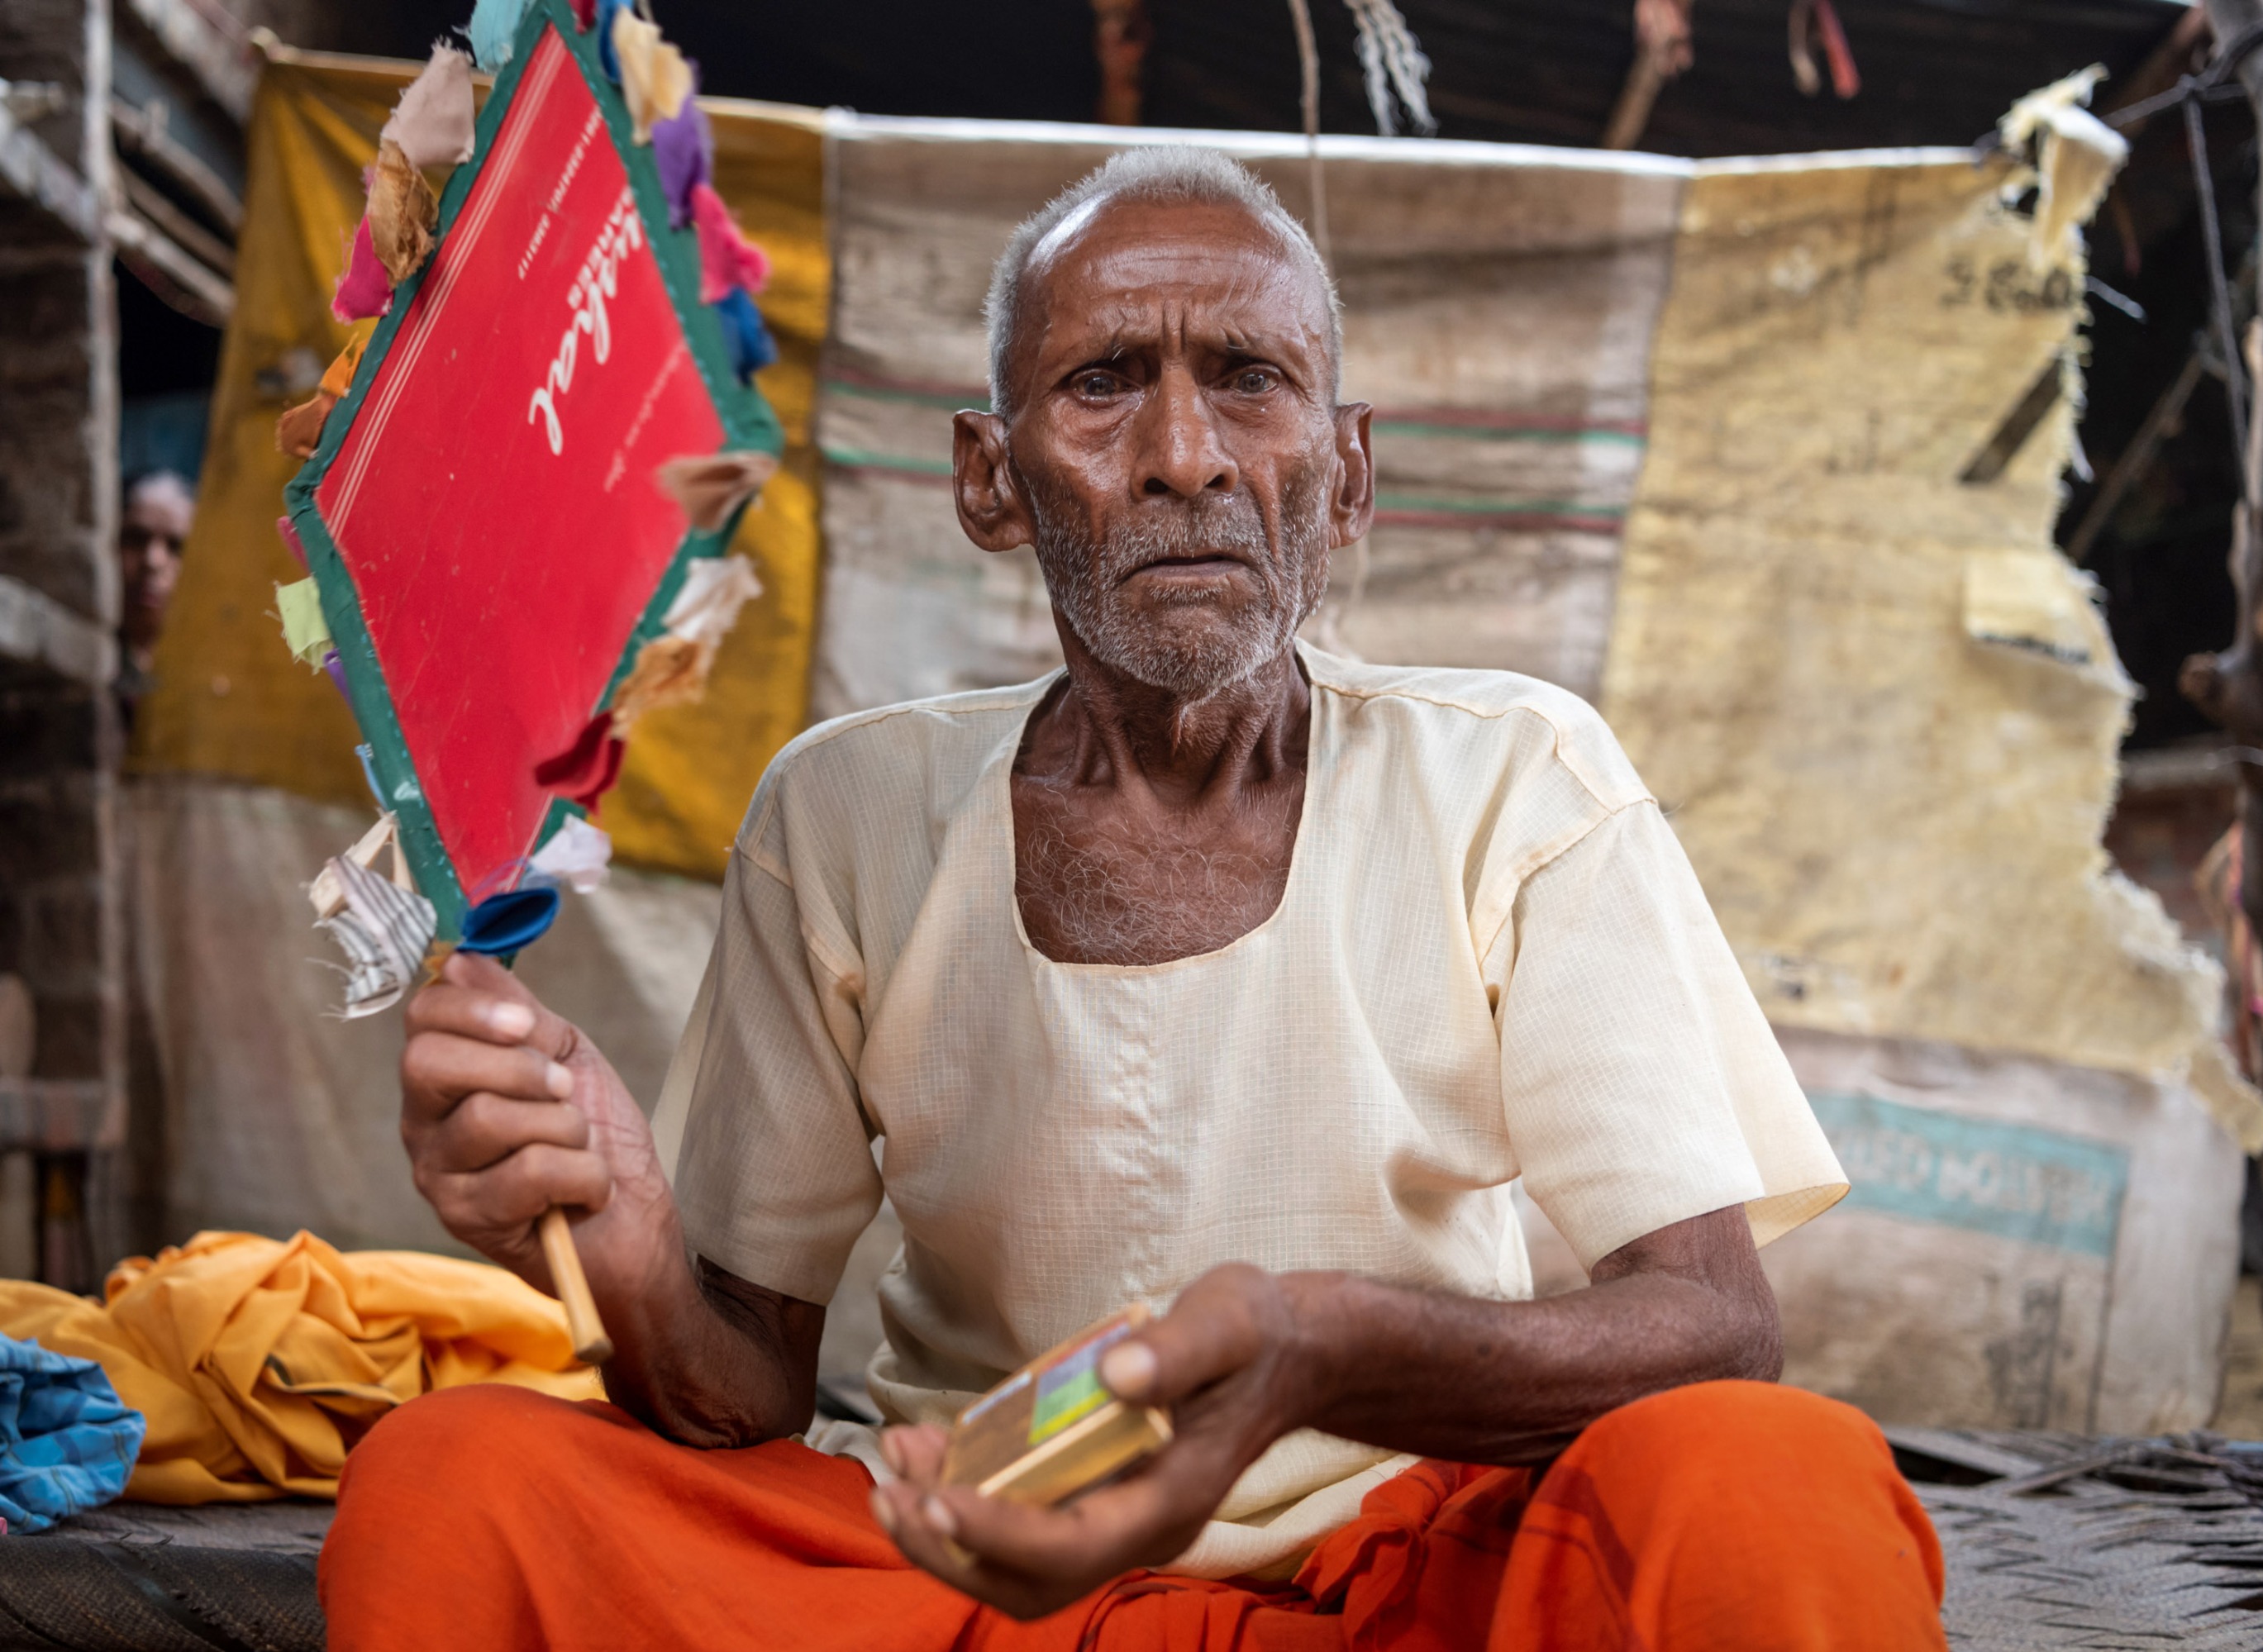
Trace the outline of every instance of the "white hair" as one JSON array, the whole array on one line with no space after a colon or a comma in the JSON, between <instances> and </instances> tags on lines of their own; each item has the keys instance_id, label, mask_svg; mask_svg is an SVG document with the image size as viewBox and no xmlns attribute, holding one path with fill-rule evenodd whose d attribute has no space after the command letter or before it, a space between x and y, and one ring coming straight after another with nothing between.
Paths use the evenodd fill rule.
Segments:
<instances>
[{"instance_id":1,"label":"white hair","mask_svg":"<svg viewBox=\"0 0 2263 1652\"><path fill-rule=\"evenodd\" d=\"M193 510L196 501L195 491L184 477L173 470L162 468L141 474L133 480L125 491L127 506L150 501Z\"/></svg>"},{"instance_id":2,"label":"white hair","mask_svg":"<svg viewBox=\"0 0 2263 1652\"><path fill-rule=\"evenodd\" d=\"M1334 281L1304 225L1285 209L1271 188L1247 167L1212 148L1158 144L1124 149L1053 198L1015 229L994 267L986 305L990 394L994 411L1010 420L1015 414L1009 370L1023 316L1022 280L1038 246L1071 215L1096 202L1132 201L1239 207L1278 238L1290 260L1305 266L1326 296L1328 313L1329 397L1337 396L1342 340L1340 301Z\"/></svg>"}]
</instances>

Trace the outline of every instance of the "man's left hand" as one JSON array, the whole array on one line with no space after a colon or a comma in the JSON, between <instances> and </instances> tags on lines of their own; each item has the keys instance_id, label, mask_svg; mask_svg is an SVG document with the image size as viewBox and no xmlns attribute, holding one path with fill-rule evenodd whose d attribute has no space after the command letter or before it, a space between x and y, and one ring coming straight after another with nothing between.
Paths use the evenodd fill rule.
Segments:
<instances>
[{"instance_id":1,"label":"man's left hand","mask_svg":"<svg viewBox=\"0 0 2263 1652\"><path fill-rule=\"evenodd\" d=\"M1062 1608L1130 1569L1165 1565L1187 1550L1244 1468L1313 1410L1316 1374L1297 1308L1311 1276L1282 1277L1239 1263L1213 1269L1186 1288L1168 1314L1107 1352L1099 1366L1102 1381L1120 1399L1170 1409L1175 1433L1168 1446L1124 1475L1062 1505L1048 1508L1014 1504L939 1482L948 1432L936 1425L891 1429L883 1436L882 1451L900 1478L873 1491L874 1515L910 1561L963 1591L1018 1619L1033 1619Z\"/></svg>"}]
</instances>

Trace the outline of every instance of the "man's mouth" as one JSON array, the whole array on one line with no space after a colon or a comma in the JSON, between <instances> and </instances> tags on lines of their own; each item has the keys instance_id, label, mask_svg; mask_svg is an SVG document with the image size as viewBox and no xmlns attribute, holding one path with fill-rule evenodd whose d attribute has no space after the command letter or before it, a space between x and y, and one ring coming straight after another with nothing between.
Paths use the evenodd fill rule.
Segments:
<instances>
[{"instance_id":1,"label":"man's mouth","mask_svg":"<svg viewBox=\"0 0 2263 1652\"><path fill-rule=\"evenodd\" d=\"M1133 571L1135 574L1150 574L1167 579L1189 579L1217 577L1245 566L1240 559L1223 553L1199 552L1161 557L1145 563Z\"/></svg>"}]
</instances>

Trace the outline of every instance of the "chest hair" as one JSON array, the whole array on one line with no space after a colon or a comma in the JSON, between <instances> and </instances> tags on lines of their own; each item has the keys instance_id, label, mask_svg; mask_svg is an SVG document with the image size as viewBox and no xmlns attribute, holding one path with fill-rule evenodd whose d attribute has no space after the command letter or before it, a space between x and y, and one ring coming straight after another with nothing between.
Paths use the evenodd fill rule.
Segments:
<instances>
[{"instance_id":1,"label":"chest hair","mask_svg":"<svg viewBox=\"0 0 2263 1652\"><path fill-rule=\"evenodd\" d=\"M1055 962L1146 966L1218 950L1263 923L1279 905L1286 886L1302 802L1302 783L1216 819L1173 820L1168 828L1078 806L1050 785L1017 777L1015 790L1016 894L1025 928L1039 951Z\"/></svg>"}]
</instances>

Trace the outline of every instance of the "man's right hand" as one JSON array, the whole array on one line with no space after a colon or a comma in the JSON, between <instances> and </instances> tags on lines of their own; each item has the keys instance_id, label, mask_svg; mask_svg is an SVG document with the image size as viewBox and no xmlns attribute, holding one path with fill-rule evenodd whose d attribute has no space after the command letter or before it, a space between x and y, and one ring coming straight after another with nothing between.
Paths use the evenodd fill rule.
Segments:
<instances>
[{"instance_id":1,"label":"man's right hand","mask_svg":"<svg viewBox=\"0 0 2263 1652\"><path fill-rule=\"evenodd\" d=\"M547 1010L507 970L489 958L457 952L408 1006L401 1128L416 1186L450 1233L539 1288L553 1289L535 1227L550 1205L563 1205L575 1215L575 1239L600 1307L643 1288L655 1266L681 1263L670 1198L645 1119L604 1057L573 1026Z\"/></svg>"}]
</instances>

